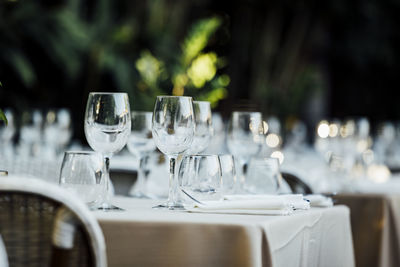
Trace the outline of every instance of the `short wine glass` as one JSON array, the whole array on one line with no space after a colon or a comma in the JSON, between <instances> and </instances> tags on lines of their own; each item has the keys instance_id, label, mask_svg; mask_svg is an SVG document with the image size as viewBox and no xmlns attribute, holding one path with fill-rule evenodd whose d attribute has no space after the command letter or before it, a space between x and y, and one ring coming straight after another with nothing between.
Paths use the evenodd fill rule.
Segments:
<instances>
[{"instance_id":1,"label":"short wine glass","mask_svg":"<svg viewBox=\"0 0 400 267\"><path fill-rule=\"evenodd\" d=\"M232 153L239 164L239 178L240 190L244 191L248 163L251 157L257 154L261 149L263 142L264 132L262 116L261 112L237 112L232 113L228 129L228 137L227 142L229 151Z\"/></svg>"},{"instance_id":2,"label":"short wine glass","mask_svg":"<svg viewBox=\"0 0 400 267\"><path fill-rule=\"evenodd\" d=\"M156 207L160 208L177 209L184 209L180 196L178 178L175 173L175 169L177 158L185 152L192 144L195 128L192 98L190 97L174 96L158 96L155 104L152 121L152 132L155 143L159 150L170 158L170 168L169 189L169 193L167 202Z\"/></svg>"},{"instance_id":3,"label":"short wine glass","mask_svg":"<svg viewBox=\"0 0 400 267\"><path fill-rule=\"evenodd\" d=\"M93 150L102 154L105 162L104 178L107 188L105 196L104 194L103 202L99 209L106 210L121 210L121 209L110 204L109 195L110 180L109 175L109 163L110 159L114 153L118 152L126 145L131 129L130 107L127 93L107 93L91 92L88 98L85 115L85 123L84 127L86 139Z\"/></svg>"},{"instance_id":4,"label":"short wine glass","mask_svg":"<svg viewBox=\"0 0 400 267\"><path fill-rule=\"evenodd\" d=\"M139 159L139 165L136 183L135 184L130 193L131 196L139 198L146 198L150 197L146 189L146 181L148 172L146 171L146 167L149 157L150 153L154 151L156 148L155 144L152 138L152 112L136 111L131 111L131 133L127 145L129 151Z\"/></svg>"},{"instance_id":5,"label":"short wine glass","mask_svg":"<svg viewBox=\"0 0 400 267\"><path fill-rule=\"evenodd\" d=\"M189 154L197 154L203 152L208 146L210 142L211 138L213 134L212 121L212 115L210 102L206 101L193 101L193 109L196 126L192 144L186 153Z\"/></svg>"}]
</instances>

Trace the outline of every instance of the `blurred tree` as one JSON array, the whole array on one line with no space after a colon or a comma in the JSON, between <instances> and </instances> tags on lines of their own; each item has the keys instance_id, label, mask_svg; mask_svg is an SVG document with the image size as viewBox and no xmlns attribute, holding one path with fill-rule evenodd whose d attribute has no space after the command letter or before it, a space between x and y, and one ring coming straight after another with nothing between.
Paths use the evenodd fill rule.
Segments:
<instances>
[{"instance_id":1,"label":"blurred tree","mask_svg":"<svg viewBox=\"0 0 400 267\"><path fill-rule=\"evenodd\" d=\"M200 20L194 24L178 50L174 50L168 51L168 54L161 53L159 58L155 57L147 50L143 51L140 58L136 62L136 67L140 75L140 79L137 84L137 93L142 94L141 100L147 95L152 97L151 101L154 102L154 95L162 93L166 94L194 96L198 100L205 100L211 102L212 107L216 106L220 100L227 96L227 87L230 80L226 74L218 75L217 70L225 65L225 60L218 57L216 53L211 51L207 52L203 52L207 45L210 38L221 24L221 20L217 17L213 17ZM170 58L171 54L176 56Z\"/></svg>"},{"instance_id":2,"label":"blurred tree","mask_svg":"<svg viewBox=\"0 0 400 267\"><path fill-rule=\"evenodd\" d=\"M160 94L193 95L196 99L209 100L216 106L223 98L228 97L222 106L228 114L241 98L256 104L267 115L273 114L283 118L294 116L307 120L311 112L307 112L316 96L327 94L327 102L320 101L320 106L333 116L343 117L347 114L368 115L376 119L399 118L400 112L395 97L400 57L397 47L400 40L398 31L400 4L399 0L379 0L357 1L335 0L322 2L314 0L287 1L237 0L230 1L194 0L145 0L141 1L119 0L0 0L0 78L4 86L0 90L0 107L9 106L20 110L33 107L67 107L72 109L77 137L83 139L82 125L84 108L89 91L125 91L129 93L133 109L150 110L154 103L154 96Z\"/></svg>"},{"instance_id":3,"label":"blurred tree","mask_svg":"<svg viewBox=\"0 0 400 267\"><path fill-rule=\"evenodd\" d=\"M199 13L191 17L188 11L197 3L190 4L186 1L151 0L147 1L122 1L100 0L96 1L60 0L52 2L46 1L0 1L0 78L8 89L0 91L0 104L10 106L20 110L35 107L68 107L74 110L73 119L77 122L78 137L82 138L82 129L83 113L88 93L92 91L125 91L129 93L132 109L149 110L153 108L155 96L164 94L191 95L202 100L210 100L215 107L219 100L227 96L226 87L229 83L229 76L222 74L226 60L217 56L209 45L211 40L215 43L217 39L213 37L223 23L219 17Z\"/></svg>"}]
</instances>

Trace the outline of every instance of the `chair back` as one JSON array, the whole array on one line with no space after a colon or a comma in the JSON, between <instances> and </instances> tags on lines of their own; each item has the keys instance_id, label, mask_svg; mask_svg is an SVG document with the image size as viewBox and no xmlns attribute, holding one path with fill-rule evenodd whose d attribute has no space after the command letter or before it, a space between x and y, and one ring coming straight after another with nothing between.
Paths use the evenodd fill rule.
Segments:
<instances>
[{"instance_id":1,"label":"chair back","mask_svg":"<svg viewBox=\"0 0 400 267\"><path fill-rule=\"evenodd\" d=\"M57 186L37 179L14 177L0 178L0 234L4 243L10 267L28 266L32 267L61 266L103 267L107 266L105 243L103 235L98 223L84 203L77 199L77 197L64 189Z\"/></svg>"},{"instance_id":2,"label":"chair back","mask_svg":"<svg viewBox=\"0 0 400 267\"><path fill-rule=\"evenodd\" d=\"M306 195L310 194L314 193L313 192L310 186L308 185L298 177L292 174L285 172L281 172L282 178L286 181L293 193L298 193Z\"/></svg>"},{"instance_id":3,"label":"chair back","mask_svg":"<svg viewBox=\"0 0 400 267\"><path fill-rule=\"evenodd\" d=\"M8 267L8 262L7 255L5 249L4 244L0 235L0 266L7 267Z\"/></svg>"}]
</instances>

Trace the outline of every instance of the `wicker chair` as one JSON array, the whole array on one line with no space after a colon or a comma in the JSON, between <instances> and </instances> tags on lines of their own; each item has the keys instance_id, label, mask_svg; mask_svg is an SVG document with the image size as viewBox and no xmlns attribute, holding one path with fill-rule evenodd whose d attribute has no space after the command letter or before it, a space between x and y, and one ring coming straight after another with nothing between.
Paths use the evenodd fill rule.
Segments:
<instances>
[{"instance_id":1,"label":"wicker chair","mask_svg":"<svg viewBox=\"0 0 400 267\"><path fill-rule=\"evenodd\" d=\"M61 266L82 267L90 266L97 267L107 267L105 243L102 232L96 220L85 205L81 202L76 200L76 196L57 186L39 180L13 177L0 177L0 235L4 242L10 267L28 266L33 267Z\"/></svg>"}]
</instances>

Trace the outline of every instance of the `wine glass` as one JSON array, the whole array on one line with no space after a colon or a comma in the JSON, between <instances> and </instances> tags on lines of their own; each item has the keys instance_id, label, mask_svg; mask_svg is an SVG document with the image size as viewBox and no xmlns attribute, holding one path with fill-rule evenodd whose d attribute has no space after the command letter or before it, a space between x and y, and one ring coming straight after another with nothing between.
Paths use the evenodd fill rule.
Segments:
<instances>
[{"instance_id":1,"label":"wine glass","mask_svg":"<svg viewBox=\"0 0 400 267\"><path fill-rule=\"evenodd\" d=\"M203 152L208 146L210 142L212 135L213 135L212 120L211 121L212 116L210 102L204 101L193 101L193 107L194 115L196 126L192 144L188 150L186 154L197 154Z\"/></svg>"},{"instance_id":2,"label":"wine glass","mask_svg":"<svg viewBox=\"0 0 400 267\"><path fill-rule=\"evenodd\" d=\"M3 147L0 151L0 156L4 156L5 158L9 158L14 156L14 152L13 139L16 133L16 126L15 121L14 114L11 109L6 109L5 108L4 113L8 121L7 127L5 124L0 123L0 147Z\"/></svg>"},{"instance_id":3,"label":"wine glass","mask_svg":"<svg viewBox=\"0 0 400 267\"><path fill-rule=\"evenodd\" d=\"M40 154L40 149L41 149L40 145L42 141L42 132L43 116L41 110L32 110L30 111L25 111L22 113L19 143L19 154L24 157L37 156Z\"/></svg>"},{"instance_id":4,"label":"wine glass","mask_svg":"<svg viewBox=\"0 0 400 267\"><path fill-rule=\"evenodd\" d=\"M146 192L146 181L148 172L146 172L146 167L149 157L150 153L155 150L156 147L154 142L152 139L152 112L132 111L131 114L131 133L127 145L129 151L139 159L139 166L138 171L137 180L133 188L130 193L133 197L144 198L149 197L148 192Z\"/></svg>"},{"instance_id":5,"label":"wine glass","mask_svg":"<svg viewBox=\"0 0 400 267\"><path fill-rule=\"evenodd\" d=\"M109 176L109 161L113 154L121 150L126 144L130 133L131 127L130 109L128 97L127 93L107 93L91 92L88 98L85 115L85 123L84 127L86 139L93 150L102 154L105 162L105 169L104 173L106 186L106 192L100 209L107 210L121 210L121 209L110 204L109 197L109 189L110 185Z\"/></svg>"},{"instance_id":6,"label":"wine glass","mask_svg":"<svg viewBox=\"0 0 400 267\"><path fill-rule=\"evenodd\" d=\"M44 127L43 131L44 141L44 148L46 156L52 158L59 155L70 141L72 134L72 124L70 112L64 108L57 111L55 110L50 110L46 113Z\"/></svg>"},{"instance_id":7,"label":"wine glass","mask_svg":"<svg viewBox=\"0 0 400 267\"><path fill-rule=\"evenodd\" d=\"M193 112L193 105L191 97L173 96L158 96L155 104L152 121L152 131L154 140L156 145L160 151L168 156L170 160L169 196L167 202L156 207L160 208L177 209L183 209L182 203L179 197L179 191L178 178L175 174L175 168L177 157L183 154L192 144L195 128L195 124Z\"/></svg>"},{"instance_id":8,"label":"wine glass","mask_svg":"<svg viewBox=\"0 0 400 267\"><path fill-rule=\"evenodd\" d=\"M222 180L220 160L218 155L186 155L183 159L179 169L179 177L180 187L184 194L194 201L198 203L209 200L220 200L222 196L223 182Z\"/></svg>"},{"instance_id":9,"label":"wine glass","mask_svg":"<svg viewBox=\"0 0 400 267\"><path fill-rule=\"evenodd\" d=\"M237 111L232 113L228 129L228 138L227 140L228 148L238 162L239 164L239 179L241 190L244 190L247 169L247 165L251 157L255 155L260 151L263 141L264 132L263 125L262 114L259 112L239 112Z\"/></svg>"},{"instance_id":10,"label":"wine glass","mask_svg":"<svg viewBox=\"0 0 400 267\"><path fill-rule=\"evenodd\" d=\"M100 203L103 195L105 194L106 187L104 179L102 179L104 166L104 161L102 155L99 153L91 151L65 151L61 168L59 182L60 186L74 193L92 209L96 209Z\"/></svg>"}]
</instances>

